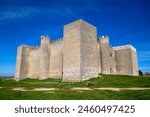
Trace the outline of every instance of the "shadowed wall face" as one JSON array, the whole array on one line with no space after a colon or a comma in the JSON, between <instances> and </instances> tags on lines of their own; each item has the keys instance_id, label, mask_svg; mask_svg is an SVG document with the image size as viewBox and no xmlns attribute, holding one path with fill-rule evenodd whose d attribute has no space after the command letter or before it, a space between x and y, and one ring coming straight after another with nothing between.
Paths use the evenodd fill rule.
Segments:
<instances>
[{"instance_id":1,"label":"shadowed wall face","mask_svg":"<svg viewBox=\"0 0 150 117\"><path fill-rule=\"evenodd\" d=\"M80 43L81 62L81 81L86 80L93 77L97 77L98 73L98 64L99 66L98 61L99 63L98 59L99 55L98 57L99 52L98 54L97 41L97 32L96 27L95 27L88 23L83 21L81 21L81 28L80 32L81 36Z\"/></svg>"},{"instance_id":2,"label":"shadowed wall face","mask_svg":"<svg viewBox=\"0 0 150 117\"><path fill-rule=\"evenodd\" d=\"M138 66L137 56L136 49L135 48L131 48L132 62L133 69L132 67L133 71L133 75L139 75Z\"/></svg>"},{"instance_id":3,"label":"shadowed wall face","mask_svg":"<svg viewBox=\"0 0 150 117\"><path fill-rule=\"evenodd\" d=\"M138 75L138 70L137 63L136 52L135 48L134 48L130 45L124 45L126 46L122 46L114 47L115 53L116 69L116 74L131 75Z\"/></svg>"},{"instance_id":4,"label":"shadowed wall face","mask_svg":"<svg viewBox=\"0 0 150 117\"><path fill-rule=\"evenodd\" d=\"M119 74L124 74L128 75L132 74L132 65L131 61L132 57L131 59L131 53L130 49L126 49L124 50L119 50L115 51L115 57L117 62L116 67L116 73Z\"/></svg>"},{"instance_id":5,"label":"shadowed wall face","mask_svg":"<svg viewBox=\"0 0 150 117\"><path fill-rule=\"evenodd\" d=\"M29 55L31 48L27 46L23 45L22 45L18 47L17 59L16 70L15 80L19 80L26 79L28 77L29 69Z\"/></svg>"}]
</instances>

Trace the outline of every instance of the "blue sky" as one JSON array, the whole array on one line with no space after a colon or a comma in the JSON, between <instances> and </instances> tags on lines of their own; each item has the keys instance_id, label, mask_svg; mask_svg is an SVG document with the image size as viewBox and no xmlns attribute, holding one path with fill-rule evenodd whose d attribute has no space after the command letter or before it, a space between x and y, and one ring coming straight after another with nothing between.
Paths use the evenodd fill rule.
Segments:
<instances>
[{"instance_id":1,"label":"blue sky","mask_svg":"<svg viewBox=\"0 0 150 117\"><path fill-rule=\"evenodd\" d=\"M145 72L150 72L150 11L150 0L42 0L0 0L0 75L14 75L15 71L16 60L17 46L22 44L33 45L40 45L40 35L49 35L52 42L58 38L63 37L63 26L75 20L79 19L83 19L89 22L97 27L98 36L104 35L108 35L110 38L110 42L112 46L131 44L137 48L139 69Z\"/></svg>"}]
</instances>

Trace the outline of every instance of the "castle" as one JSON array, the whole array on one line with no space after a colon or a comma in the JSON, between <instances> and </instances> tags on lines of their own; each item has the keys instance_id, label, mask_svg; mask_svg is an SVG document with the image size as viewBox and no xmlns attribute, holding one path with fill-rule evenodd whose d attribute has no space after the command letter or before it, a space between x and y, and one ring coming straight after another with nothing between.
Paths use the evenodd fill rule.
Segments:
<instances>
[{"instance_id":1,"label":"castle","mask_svg":"<svg viewBox=\"0 0 150 117\"><path fill-rule=\"evenodd\" d=\"M90 78L98 76L98 74L110 74L133 75L138 75L138 71L137 58L136 49L132 45L128 45L113 47L109 46L109 37L105 36L99 37L97 40L97 31L96 27L81 19L64 26L64 37L54 42L50 42L50 36L41 36L41 42L40 46L34 47L32 46L22 45L18 47L16 70L15 80L19 81L26 78L30 78L41 79L39 80L50 78L48 77L61 79L65 82L77 82L89 79Z\"/></svg>"}]
</instances>

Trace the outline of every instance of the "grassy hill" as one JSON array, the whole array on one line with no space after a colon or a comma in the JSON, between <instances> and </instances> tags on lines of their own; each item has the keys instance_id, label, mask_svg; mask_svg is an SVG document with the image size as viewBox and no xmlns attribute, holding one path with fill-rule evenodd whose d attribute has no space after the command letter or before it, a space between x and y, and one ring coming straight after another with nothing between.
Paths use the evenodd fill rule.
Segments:
<instances>
[{"instance_id":1,"label":"grassy hill","mask_svg":"<svg viewBox=\"0 0 150 117\"><path fill-rule=\"evenodd\" d=\"M18 99L16 100L30 99L45 100L43 99L62 100L72 100L81 99L92 100L90 99L97 100L102 99L115 100L122 99L129 100L127 99L133 100L137 100L150 99L150 90L122 90L118 91L108 90L96 90L99 88L136 88L150 88L150 77L139 77L131 76L111 75L104 75L101 77L93 78L84 82L72 83L61 82L61 80L48 78L50 79L42 80L28 79L17 82L12 79L4 78L0 80L0 99ZM49 90L45 90L41 91L37 90L33 90L36 88L49 88ZM12 90L18 87L24 89L26 90ZM74 90L72 89L76 88L79 90Z\"/></svg>"}]
</instances>

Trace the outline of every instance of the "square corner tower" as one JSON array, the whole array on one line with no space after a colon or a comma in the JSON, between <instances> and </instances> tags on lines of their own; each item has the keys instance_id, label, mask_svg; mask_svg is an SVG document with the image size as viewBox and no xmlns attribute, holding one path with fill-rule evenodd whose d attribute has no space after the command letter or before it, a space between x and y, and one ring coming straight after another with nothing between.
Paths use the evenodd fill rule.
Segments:
<instances>
[{"instance_id":1,"label":"square corner tower","mask_svg":"<svg viewBox=\"0 0 150 117\"><path fill-rule=\"evenodd\" d=\"M97 34L96 27L95 27L88 23L80 19L74 22L69 24L64 27L64 33L63 52L63 81L70 81L74 82L78 81L82 81L98 75L98 50L96 45L97 43Z\"/></svg>"}]
</instances>

